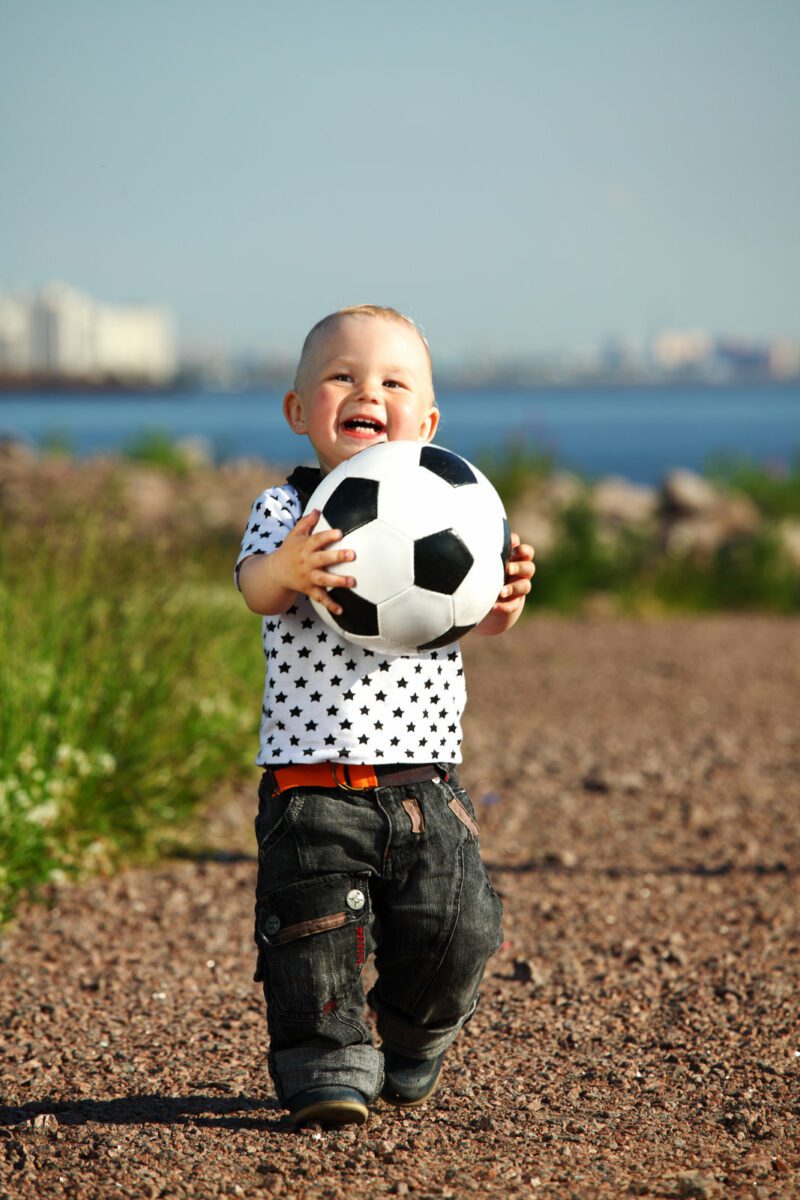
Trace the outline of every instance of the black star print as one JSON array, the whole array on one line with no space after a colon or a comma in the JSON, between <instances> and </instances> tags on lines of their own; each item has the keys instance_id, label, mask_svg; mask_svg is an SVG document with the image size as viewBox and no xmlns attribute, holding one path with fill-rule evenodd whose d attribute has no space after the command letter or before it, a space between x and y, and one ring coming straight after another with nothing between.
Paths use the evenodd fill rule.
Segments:
<instances>
[{"instance_id":1,"label":"black star print","mask_svg":"<svg viewBox=\"0 0 800 1200\"><path fill-rule=\"evenodd\" d=\"M260 532L260 526L258 523L254 523L250 528L249 532L256 533Z\"/></svg>"},{"instance_id":2,"label":"black star print","mask_svg":"<svg viewBox=\"0 0 800 1200\"><path fill-rule=\"evenodd\" d=\"M346 662L345 666L347 670L354 670L356 667L356 662L351 659Z\"/></svg>"},{"instance_id":3,"label":"black star print","mask_svg":"<svg viewBox=\"0 0 800 1200\"><path fill-rule=\"evenodd\" d=\"M447 710L443 708L439 712L439 717L444 719L447 715Z\"/></svg>"},{"instance_id":4,"label":"black star print","mask_svg":"<svg viewBox=\"0 0 800 1200\"><path fill-rule=\"evenodd\" d=\"M390 739L390 744L394 746L398 745L399 744L399 740L400 739L395 736Z\"/></svg>"},{"instance_id":5,"label":"black star print","mask_svg":"<svg viewBox=\"0 0 800 1200\"><path fill-rule=\"evenodd\" d=\"M330 681L332 686L336 688L341 684L341 677L337 676L333 676Z\"/></svg>"},{"instance_id":6,"label":"black star print","mask_svg":"<svg viewBox=\"0 0 800 1200\"><path fill-rule=\"evenodd\" d=\"M376 731L379 731L383 729L383 723L380 721L375 721L374 726Z\"/></svg>"},{"instance_id":7,"label":"black star print","mask_svg":"<svg viewBox=\"0 0 800 1200\"><path fill-rule=\"evenodd\" d=\"M457 651L453 651L448 653L447 657L449 661L454 661L457 659L458 653Z\"/></svg>"},{"instance_id":8,"label":"black star print","mask_svg":"<svg viewBox=\"0 0 800 1200\"><path fill-rule=\"evenodd\" d=\"M254 506L254 509L257 513L261 510L263 505L262 501L257 501Z\"/></svg>"},{"instance_id":9,"label":"black star print","mask_svg":"<svg viewBox=\"0 0 800 1200\"><path fill-rule=\"evenodd\" d=\"M369 714L369 709L366 705L360 709L360 711L361 715L365 715L365 716Z\"/></svg>"},{"instance_id":10,"label":"black star print","mask_svg":"<svg viewBox=\"0 0 800 1200\"><path fill-rule=\"evenodd\" d=\"M276 628L276 623L273 621L267 621L266 624L266 628L272 633Z\"/></svg>"},{"instance_id":11,"label":"black star print","mask_svg":"<svg viewBox=\"0 0 800 1200\"><path fill-rule=\"evenodd\" d=\"M309 657L311 652L308 647L303 647L298 650L298 658L305 659Z\"/></svg>"},{"instance_id":12,"label":"black star print","mask_svg":"<svg viewBox=\"0 0 800 1200\"><path fill-rule=\"evenodd\" d=\"M283 644L291 644L294 640L294 635L287 631L282 636L281 640Z\"/></svg>"},{"instance_id":13,"label":"black star print","mask_svg":"<svg viewBox=\"0 0 800 1200\"><path fill-rule=\"evenodd\" d=\"M276 703L284 703L287 698L286 693L280 691L275 697Z\"/></svg>"},{"instance_id":14,"label":"black star print","mask_svg":"<svg viewBox=\"0 0 800 1200\"><path fill-rule=\"evenodd\" d=\"M340 724L342 729L346 729L348 730L351 728L352 724L350 721L345 719L346 720L342 720Z\"/></svg>"},{"instance_id":15,"label":"black star print","mask_svg":"<svg viewBox=\"0 0 800 1200\"><path fill-rule=\"evenodd\" d=\"M295 746L299 745L299 740L296 736L292 735L290 738L290 745Z\"/></svg>"},{"instance_id":16,"label":"black star print","mask_svg":"<svg viewBox=\"0 0 800 1200\"><path fill-rule=\"evenodd\" d=\"M349 758L351 752L347 749L343 748L339 750L339 756L343 758Z\"/></svg>"},{"instance_id":17,"label":"black star print","mask_svg":"<svg viewBox=\"0 0 800 1200\"><path fill-rule=\"evenodd\" d=\"M429 717L429 710L425 709L424 709L422 714L424 719L428 719Z\"/></svg>"},{"instance_id":18,"label":"black star print","mask_svg":"<svg viewBox=\"0 0 800 1200\"><path fill-rule=\"evenodd\" d=\"M412 703L417 703L419 698L417 693L413 693L409 698L409 702Z\"/></svg>"},{"instance_id":19,"label":"black star print","mask_svg":"<svg viewBox=\"0 0 800 1200\"><path fill-rule=\"evenodd\" d=\"M449 690L450 688L450 683L446 681L443 686L445 690Z\"/></svg>"},{"instance_id":20,"label":"black star print","mask_svg":"<svg viewBox=\"0 0 800 1200\"><path fill-rule=\"evenodd\" d=\"M293 717L297 717L301 715L301 708L295 705L290 711L290 715Z\"/></svg>"},{"instance_id":21,"label":"black star print","mask_svg":"<svg viewBox=\"0 0 800 1200\"><path fill-rule=\"evenodd\" d=\"M367 735L361 735L358 740L360 744L367 744L369 740Z\"/></svg>"},{"instance_id":22,"label":"black star print","mask_svg":"<svg viewBox=\"0 0 800 1200\"><path fill-rule=\"evenodd\" d=\"M335 716L338 710L336 706L332 706L327 709L327 716Z\"/></svg>"},{"instance_id":23,"label":"black star print","mask_svg":"<svg viewBox=\"0 0 800 1200\"><path fill-rule=\"evenodd\" d=\"M389 671L390 665L387 660L382 660L378 665L377 669L380 671Z\"/></svg>"},{"instance_id":24,"label":"black star print","mask_svg":"<svg viewBox=\"0 0 800 1200\"><path fill-rule=\"evenodd\" d=\"M436 660L438 657L438 651L433 651L431 654L431 659Z\"/></svg>"},{"instance_id":25,"label":"black star print","mask_svg":"<svg viewBox=\"0 0 800 1200\"><path fill-rule=\"evenodd\" d=\"M305 748L303 754L304 752L304 756L308 756L308 757L312 756L314 752L313 748Z\"/></svg>"},{"instance_id":26,"label":"black star print","mask_svg":"<svg viewBox=\"0 0 800 1200\"><path fill-rule=\"evenodd\" d=\"M284 722L280 720L276 721L276 726L279 730L284 731L286 727Z\"/></svg>"},{"instance_id":27,"label":"black star print","mask_svg":"<svg viewBox=\"0 0 800 1200\"><path fill-rule=\"evenodd\" d=\"M374 651L364 648L363 647L362 652L365 657L374 657L375 652Z\"/></svg>"},{"instance_id":28,"label":"black star print","mask_svg":"<svg viewBox=\"0 0 800 1200\"><path fill-rule=\"evenodd\" d=\"M328 735L325 739L325 745L334 745L336 738L332 735Z\"/></svg>"},{"instance_id":29,"label":"black star print","mask_svg":"<svg viewBox=\"0 0 800 1200\"><path fill-rule=\"evenodd\" d=\"M312 628L313 624L313 620L308 617L302 620L302 629L307 629Z\"/></svg>"},{"instance_id":30,"label":"black star print","mask_svg":"<svg viewBox=\"0 0 800 1200\"><path fill-rule=\"evenodd\" d=\"M430 680L426 680L424 685L427 690L429 690L433 685L432 681Z\"/></svg>"},{"instance_id":31,"label":"black star print","mask_svg":"<svg viewBox=\"0 0 800 1200\"><path fill-rule=\"evenodd\" d=\"M296 605L292 605L287 611L287 615L296 615L298 610Z\"/></svg>"},{"instance_id":32,"label":"black star print","mask_svg":"<svg viewBox=\"0 0 800 1200\"><path fill-rule=\"evenodd\" d=\"M317 729L317 723L313 721L308 721L305 726L307 731L312 732Z\"/></svg>"},{"instance_id":33,"label":"black star print","mask_svg":"<svg viewBox=\"0 0 800 1200\"><path fill-rule=\"evenodd\" d=\"M317 641L324 644L328 639L328 634L324 631L320 631L317 635ZM312 622L310 620L307 625L311 626ZM305 621L304 624L305 627Z\"/></svg>"},{"instance_id":34,"label":"black star print","mask_svg":"<svg viewBox=\"0 0 800 1200\"><path fill-rule=\"evenodd\" d=\"M314 667L315 672L319 673L323 671L325 667L324 663L320 662L315 664Z\"/></svg>"},{"instance_id":35,"label":"black star print","mask_svg":"<svg viewBox=\"0 0 800 1200\"><path fill-rule=\"evenodd\" d=\"M354 693L351 689L343 693L343 699L348 700L352 700L354 697Z\"/></svg>"},{"instance_id":36,"label":"black star print","mask_svg":"<svg viewBox=\"0 0 800 1200\"><path fill-rule=\"evenodd\" d=\"M414 732L416 727L414 723L409 723L407 727L408 732Z\"/></svg>"},{"instance_id":37,"label":"black star print","mask_svg":"<svg viewBox=\"0 0 800 1200\"><path fill-rule=\"evenodd\" d=\"M425 746L427 743L428 738L422 737L419 741L420 746Z\"/></svg>"},{"instance_id":38,"label":"black star print","mask_svg":"<svg viewBox=\"0 0 800 1200\"><path fill-rule=\"evenodd\" d=\"M403 688L407 687L407 682L404 678L399 678L396 685L400 688Z\"/></svg>"},{"instance_id":39,"label":"black star print","mask_svg":"<svg viewBox=\"0 0 800 1200\"><path fill-rule=\"evenodd\" d=\"M334 657L339 657L343 655L345 651L345 647L341 645L334 647L331 652Z\"/></svg>"},{"instance_id":40,"label":"black star print","mask_svg":"<svg viewBox=\"0 0 800 1200\"><path fill-rule=\"evenodd\" d=\"M279 665L279 670L281 674L287 673L290 669L290 665L287 663L283 663Z\"/></svg>"},{"instance_id":41,"label":"black star print","mask_svg":"<svg viewBox=\"0 0 800 1200\"><path fill-rule=\"evenodd\" d=\"M375 699L381 701L385 701L387 695L382 690L376 693Z\"/></svg>"},{"instance_id":42,"label":"black star print","mask_svg":"<svg viewBox=\"0 0 800 1200\"><path fill-rule=\"evenodd\" d=\"M316 691L310 695L310 700L313 702L319 702L321 699L321 692Z\"/></svg>"},{"instance_id":43,"label":"black star print","mask_svg":"<svg viewBox=\"0 0 800 1200\"><path fill-rule=\"evenodd\" d=\"M448 727L448 731L452 733L455 733L457 728L455 724L450 724Z\"/></svg>"},{"instance_id":44,"label":"black star print","mask_svg":"<svg viewBox=\"0 0 800 1200\"><path fill-rule=\"evenodd\" d=\"M421 673L422 671L422 665L421 663L417 663L415 667L415 673Z\"/></svg>"},{"instance_id":45,"label":"black star print","mask_svg":"<svg viewBox=\"0 0 800 1200\"><path fill-rule=\"evenodd\" d=\"M295 686L298 688L305 688L307 683L306 679L302 677L298 677L295 681Z\"/></svg>"},{"instance_id":46,"label":"black star print","mask_svg":"<svg viewBox=\"0 0 800 1200\"><path fill-rule=\"evenodd\" d=\"M402 709L398 708L396 708L393 712L393 716L398 718L402 716Z\"/></svg>"}]
</instances>

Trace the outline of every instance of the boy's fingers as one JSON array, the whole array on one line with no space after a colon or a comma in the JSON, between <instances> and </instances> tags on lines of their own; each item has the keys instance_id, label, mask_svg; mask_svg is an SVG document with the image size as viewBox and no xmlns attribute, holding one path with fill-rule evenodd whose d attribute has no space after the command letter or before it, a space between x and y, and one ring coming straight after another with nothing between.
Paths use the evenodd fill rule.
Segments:
<instances>
[{"instance_id":1,"label":"boy's fingers","mask_svg":"<svg viewBox=\"0 0 800 1200\"><path fill-rule=\"evenodd\" d=\"M320 515L320 510L314 509L300 518L296 523L294 527L294 532L309 533L315 527Z\"/></svg>"},{"instance_id":2,"label":"boy's fingers","mask_svg":"<svg viewBox=\"0 0 800 1200\"><path fill-rule=\"evenodd\" d=\"M318 569L311 572L311 581L315 588L322 588L345 587L351 588L355 586L356 582L354 578L350 576L342 576Z\"/></svg>"},{"instance_id":3,"label":"boy's fingers","mask_svg":"<svg viewBox=\"0 0 800 1200\"><path fill-rule=\"evenodd\" d=\"M353 561L356 557L355 552L351 549L336 549L338 550L320 551L316 553L315 558L321 568L331 564Z\"/></svg>"}]
</instances>

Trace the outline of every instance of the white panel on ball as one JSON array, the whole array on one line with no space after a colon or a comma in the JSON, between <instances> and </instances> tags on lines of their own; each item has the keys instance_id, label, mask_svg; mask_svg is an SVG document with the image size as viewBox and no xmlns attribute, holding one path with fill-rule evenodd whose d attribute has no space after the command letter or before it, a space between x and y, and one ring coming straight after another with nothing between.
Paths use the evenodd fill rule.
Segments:
<instances>
[{"instance_id":1,"label":"white panel on ball","mask_svg":"<svg viewBox=\"0 0 800 1200\"><path fill-rule=\"evenodd\" d=\"M401 528L413 538L423 537L451 526L457 509L455 491L448 483L428 471L416 471L410 487L407 478L399 477L382 483L378 501L378 512L382 520Z\"/></svg>"},{"instance_id":2,"label":"white panel on ball","mask_svg":"<svg viewBox=\"0 0 800 1200\"><path fill-rule=\"evenodd\" d=\"M487 564L480 562L473 565L453 598L454 624L462 627L474 625L481 621L496 601L503 583L504 573L501 566L500 552L498 548L496 571L487 570Z\"/></svg>"},{"instance_id":3,"label":"white panel on ball","mask_svg":"<svg viewBox=\"0 0 800 1200\"><path fill-rule=\"evenodd\" d=\"M408 589L414 582L414 562L413 541L398 530L377 519L349 533L335 546L355 550L356 560L331 566L332 574L351 575L356 579L356 591L366 600L379 604Z\"/></svg>"},{"instance_id":4,"label":"white panel on ball","mask_svg":"<svg viewBox=\"0 0 800 1200\"><path fill-rule=\"evenodd\" d=\"M386 639L387 647L403 647L403 653L414 653L420 645L433 640L453 625L453 605L451 597L414 588L380 605L379 614L382 638Z\"/></svg>"}]
</instances>

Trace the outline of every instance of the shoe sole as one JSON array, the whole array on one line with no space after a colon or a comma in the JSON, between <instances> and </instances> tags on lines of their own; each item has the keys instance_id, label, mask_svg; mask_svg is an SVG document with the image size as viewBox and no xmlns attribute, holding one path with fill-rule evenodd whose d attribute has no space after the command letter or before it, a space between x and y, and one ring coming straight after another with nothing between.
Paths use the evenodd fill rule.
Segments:
<instances>
[{"instance_id":1,"label":"shoe sole","mask_svg":"<svg viewBox=\"0 0 800 1200\"><path fill-rule=\"evenodd\" d=\"M355 1101L344 1101L328 1100L313 1103L291 1115L290 1120L291 1127L296 1129L305 1124L317 1123L330 1127L338 1127L350 1124L362 1125L366 1122L368 1115L368 1110L366 1106Z\"/></svg>"},{"instance_id":2,"label":"shoe sole","mask_svg":"<svg viewBox=\"0 0 800 1200\"><path fill-rule=\"evenodd\" d=\"M405 1100L399 1097L392 1097L382 1093L381 1098L384 1102L394 1107L406 1109L415 1108L427 1102L435 1093L438 1089L442 1081L440 1074L429 1090L422 1096L416 1099L410 1100Z\"/></svg>"}]
</instances>

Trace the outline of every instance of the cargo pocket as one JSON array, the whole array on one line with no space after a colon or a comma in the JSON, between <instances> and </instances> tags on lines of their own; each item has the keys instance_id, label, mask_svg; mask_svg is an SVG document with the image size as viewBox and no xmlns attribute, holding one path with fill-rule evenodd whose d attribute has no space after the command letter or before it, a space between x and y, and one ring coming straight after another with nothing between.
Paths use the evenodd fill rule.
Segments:
<instances>
[{"instance_id":1,"label":"cargo pocket","mask_svg":"<svg viewBox=\"0 0 800 1200\"><path fill-rule=\"evenodd\" d=\"M270 892L259 898L256 913L256 937L259 948L259 970L266 986L268 1003L274 1012L289 1018L319 1018L330 1012L350 994L361 972L366 954L366 927L369 917L368 877L338 874L312 880L301 880Z\"/></svg>"}]
</instances>

